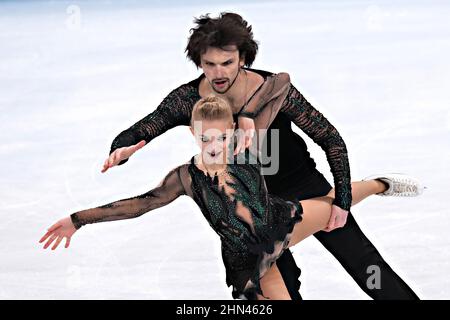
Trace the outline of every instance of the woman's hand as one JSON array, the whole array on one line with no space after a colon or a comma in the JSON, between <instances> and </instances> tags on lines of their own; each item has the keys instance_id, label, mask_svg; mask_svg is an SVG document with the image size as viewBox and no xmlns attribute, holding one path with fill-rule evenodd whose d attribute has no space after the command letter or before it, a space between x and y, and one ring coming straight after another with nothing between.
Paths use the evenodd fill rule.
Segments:
<instances>
[{"instance_id":1,"label":"woman's hand","mask_svg":"<svg viewBox=\"0 0 450 320\"><path fill-rule=\"evenodd\" d=\"M60 220L53 225L49 228L47 233L40 239L39 243L44 242L48 237L49 239L43 248L45 249L50 246L55 239L57 239L53 246L51 250L55 250L58 245L59 245L63 238L67 238L65 245L65 249L69 247L71 238L73 234L77 231L71 220L70 216Z\"/></svg>"},{"instance_id":2,"label":"woman's hand","mask_svg":"<svg viewBox=\"0 0 450 320\"><path fill-rule=\"evenodd\" d=\"M255 132L255 125L254 120L248 117L240 116L238 118L238 140L237 145L235 149L234 154L235 155L242 151L242 152L247 148L251 146L253 137Z\"/></svg>"},{"instance_id":3,"label":"woman's hand","mask_svg":"<svg viewBox=\"0 0 450 320\"><path fill-rule=\"evenodd\" d=\"M113 152L110 155L105 161L103 167L101 171L103 173L107 171L110 168L116 165L122 161L123 160L127 159L138 150L143 147L146 143L145 139L140 141L140 142L134 145L127 147L118 148Z\"/></svg>"}]
</instances>

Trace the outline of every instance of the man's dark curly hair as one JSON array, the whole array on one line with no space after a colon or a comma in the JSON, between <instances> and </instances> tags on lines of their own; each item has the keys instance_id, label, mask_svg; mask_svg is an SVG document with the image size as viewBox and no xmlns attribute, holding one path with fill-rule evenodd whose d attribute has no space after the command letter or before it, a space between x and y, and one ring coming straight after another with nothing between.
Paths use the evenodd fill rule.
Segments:
<instances>
[{"instance_id":1,"label":"man's dark curly hair","mask_svg":"<svg viewBox=\"0 0 450 320\"><path fill-rule=\"evenodd\" d=\"M226 46L232 45L236 45L239 52L240 58L244 57L245 65L250 67L254 61L258 48L258 44L253 38L252 28L239 14L228 12L222 12L218 18L210 18L208 14L200 16L200 18L195 18L194 23L198 25L190 30L191 35L189 38L185 51L189 59L193 61L197 68L201 65L201 55L205 53L209 47L214 47L222 49Z\"/></svg>"}]
</instances>

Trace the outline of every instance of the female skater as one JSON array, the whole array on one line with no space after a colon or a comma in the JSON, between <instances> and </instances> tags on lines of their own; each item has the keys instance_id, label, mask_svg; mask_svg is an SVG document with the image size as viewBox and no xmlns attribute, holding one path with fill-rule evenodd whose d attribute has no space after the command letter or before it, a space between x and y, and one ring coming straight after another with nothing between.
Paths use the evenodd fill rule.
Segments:
<instances>
[{"instance_id":1,"label":"female skater","mask_svg":"<svg viewBox=\"0 0 450 320\"><path fill-rule=\"evenodd\" d=\"M267 298L261 288L260 282L268 270L285 249L296 244L308 236L326 227L330 217L332 202L334 198L333 189L327 196L294 202L284 200L267 192L264 178L260 171L261 167L255 156L247 148L244 153L232 155L236 141L231 107L226 101L218 97L206 97L195 104L191 119L191 131L202 151L187 162L171 170L156 187L143 194L97 207L76 212L52 225L40 240L40 244L48 239L43 249L48 248L54 241L53 250L66 238L65 248L69 247L71 236L85 224L138 217L147 212L168 204L182 195L187 195L195 201L213 229L221 238L222 256L226 272L226 284L233 287L232 298L253 300ZM383 182L377 179L352 183L352 206L371 195L384 193L387 188Z\"/></svg>"}]
</instances>

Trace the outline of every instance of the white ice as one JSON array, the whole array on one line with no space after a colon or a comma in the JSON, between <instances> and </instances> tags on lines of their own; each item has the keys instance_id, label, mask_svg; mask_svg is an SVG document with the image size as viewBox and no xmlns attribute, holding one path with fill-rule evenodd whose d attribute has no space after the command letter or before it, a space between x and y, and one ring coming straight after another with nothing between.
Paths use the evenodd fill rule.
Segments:
<instances>
[{"instance_id":1,"label":"white ice","mask_svg":"<svg viewBox=\"0 0 450 320\"><path fill-rule=\"evenodd\" d=\"M184 1L169 2L81 1L1 1L0 9L0 299L231 299L230 288L226 287L219 240L190 198L182 197L166 207L148 213L141 218L86 226L74 235L69 249L43 250L38 241L50 225L73 212L142 193L155 186L169 169L189 159L197 151L187 127L178 127L157 138L123 165L102 174L100 170L115 136L152 111L171 90L201 74L183 53L194 17L208 12L215 16L222 11L238 11L252 26L261 48L253 67L274 72L286 71L305 97L337 127L348 147L352 179L357 180L374 173L404 172L421 179L428 188L422 196L415 198L370 198L352 209L360 226L395 271L424 299L450 299L450 249L448 196L450 143L450 22L450 3L443 1L352 1L278 1L212 2L208 7L197 0L186 6ZM302 270L302 294L305 299L368 299L340 265L315 238L310 238L293 248L295 258ZM333 182L323 151L297 128L306 141L319 169Z\"/></svg>"}]
</instances>

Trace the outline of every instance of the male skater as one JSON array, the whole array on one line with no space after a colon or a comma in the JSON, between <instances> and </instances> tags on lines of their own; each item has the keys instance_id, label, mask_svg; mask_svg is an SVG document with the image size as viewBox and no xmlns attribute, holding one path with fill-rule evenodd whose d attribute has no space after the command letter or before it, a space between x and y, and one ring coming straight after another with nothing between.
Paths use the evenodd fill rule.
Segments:
<instances>
[{"instance_id":1,"label":"male skater","mask_svg":"<svg viewBox=\"0 0 450 320\"><path fill-rule=\"evenodd\" d=\"M374 246L361 231L349 210L351 201L350 171L346 146L336 128L304 98L302 94L291 83L289 91L278 113L268 129L277 129L279 133L279 168L276 174L265 175L266 184L269 192L287 199L303 199L326 195L332 187L322 174L318 171L303 139L291 130L291 121L296 125L324 150L332 173L336 190L332 216L326 229L315 234L316 238L333 254L365 293L374 299L419 299L410 287L391 269ZM245 111L245 107L252 97L264 83L264 79L273 73L250 68L256 56L258 45L253 39L252 27L239 15L234 13L223 13L217 18L211 18L207 15L195 20L197 27L192 29L186 49L187 57L204 71L201 76L172 90L155 110L129 128L121 132L112 142L110 155L103 165L102 173L114 166L124 164L132 154L156 137L178 125L188 125L193 105L202 97L213 94L226 98L232 105L235 121L240 129L252 129L253 120ZM279 275L285 285L284 289L292 300L300 300L299 283L300 270L296 265L290 250L286 250L269 272L275 277ZM379 271L380 286L371 286L367 283L371 274L369 266L377 266ZM240 151L249 145L249 136L241 140L236 150ZM270 141L266 145L270 148ZM268 132L267 139L271 136Z\"/></svg>"}]
</instances>

